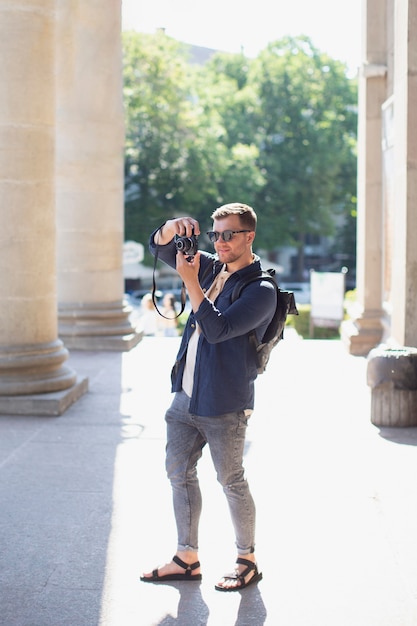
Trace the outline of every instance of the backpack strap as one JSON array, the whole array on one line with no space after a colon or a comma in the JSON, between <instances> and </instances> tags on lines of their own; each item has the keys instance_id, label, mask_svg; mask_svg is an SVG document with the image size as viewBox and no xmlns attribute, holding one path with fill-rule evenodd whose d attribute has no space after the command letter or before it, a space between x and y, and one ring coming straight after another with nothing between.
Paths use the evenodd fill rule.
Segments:
<instances>
[{"instance_id":1,"label":"backpack strap","mask_svg":"<svg viewBox=\"0 0 417 626\"><path fill-rule=\"evenodd\" d=\"M215 275L217 261L213 260L210 264L209 262L199 278L199 282L202 286L206 280L210 275L211 275L213 279Z\"/></svg>"},{"instance_id":2,"label":"backpack strap","mask_svg":"<svg viewBox=\"0 0 417 626\"><path fill-rule=\"evenodd\" d=\"M179 313L173 318L167 317L159 310L158 305L156 299L156 277L155 279L158 258L159 248L159 244L155 241L155 237L154 235L155 250L154 259L154 263L152 279L152 301L157 312L160 316L166 319L175 319L179 318L185 309L186 299L186 291L184 283L182 283L181 294L181 309ZM166 222L164 222L155 232L155 236L158 231L159 232Z\"/></svg>"}]
</instances>

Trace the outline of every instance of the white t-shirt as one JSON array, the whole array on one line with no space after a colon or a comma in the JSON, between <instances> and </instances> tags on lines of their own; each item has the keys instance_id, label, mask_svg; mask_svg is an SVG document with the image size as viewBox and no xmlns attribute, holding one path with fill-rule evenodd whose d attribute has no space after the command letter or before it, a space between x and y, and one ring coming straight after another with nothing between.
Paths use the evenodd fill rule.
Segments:
<instances>
[{"instance_id":1,"label":"white t-shirt","mask_svg":"<svg viewBox=\"0 0 417 626\"><path fill-rule=\"evenodd\" d=\"M191 336L188 345L182 383L183 389L190 398L192 394L195 363L196 355L199 336L201 331L197 323L196 328L194 332ZM231 274L226 269L226 265L223 265L222 270L218 273L213 282L205 294L205 297L213 303L222 290L226 281Z\"/></svg>"}]
</instances>

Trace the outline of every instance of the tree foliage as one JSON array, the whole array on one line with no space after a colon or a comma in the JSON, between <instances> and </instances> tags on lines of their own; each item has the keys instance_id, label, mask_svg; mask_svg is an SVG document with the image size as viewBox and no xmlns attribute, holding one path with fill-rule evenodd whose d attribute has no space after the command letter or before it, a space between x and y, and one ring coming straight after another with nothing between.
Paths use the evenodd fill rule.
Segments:
<instances>
[{"instance_id":1,"label":"tree foliage","mask_svg":"<svg viewBox=\"0 0 417 626\"><path fill-rule=\"evenodd\" d=\"M334 214L344 210L347 199L351 196L356 174L356 161L352 149L356 135L356 89L346 78L344 65L318 52L307 38L286 38L268 46L255 61L252 67L251 82L256 85L258 96L258 140L260 148L259 163L267 181L256 200L262 214L259 235L267 249L271 249L276 241L297 246L300 251L300 274L302 270L302 255L307 235L333 235L335 227Z\"/></svg>"},{"instance_id":2,"label":"tree foliage","mask_svg":"<svg viewBox=\"0 0 417 626\"><path fill-rule=\"evenodd\" d=\"M131 239L142 240L145 233L162 223L168 215L175 212L175 202L187 176L187 158L190 139L187 133L188 119L192 112L187 81L187 64L180 44L167 37L161 32L154 36L132 33L124 33L124 99L126 115L126 146L125 169L126 201L126 221Z\"/></svg>"},{"instance_id":3,"label":"tree foliage","mask_svg":"<svg viewBox=\"0 0 417 626\"><path fill-rule=\"evenodd\" d=\"M303 252L306 240L311 236L334 235L337 222L351 232L354 221L356 180L356 82L346 76L346 66L315 49L308 37L286 38L270 44L253 60L241 54L216 53L206 64L198 66L190 64L187 48L164 34L147 35L124 32L124 96L126 115L126 155L125 159L126 203L125 211L126 237L145 243L150 231L171 216L188 213L200 220L203 229L210 224L210 214L220 203L238 201L253 204L260 218L256 245L270 252L287 243L299 248L299 270L303 269ZM341 236L337 238L347 246L353 245L350 237Z\"/></svg>"}]
</instances>

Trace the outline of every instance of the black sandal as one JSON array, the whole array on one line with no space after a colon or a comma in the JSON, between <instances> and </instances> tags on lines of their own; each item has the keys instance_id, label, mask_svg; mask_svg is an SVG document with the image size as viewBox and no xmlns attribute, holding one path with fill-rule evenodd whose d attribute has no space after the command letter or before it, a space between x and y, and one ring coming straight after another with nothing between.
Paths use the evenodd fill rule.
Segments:
<instances>
[{"instance_id":1,"label":"black sandal","mask_svg":"<svg viewBox=\"0 0 417 626\"><path fill-rule=\"evenodd\" d=\"M235 585L230 587L226 587L219 585L215 585L215 589L221 591L229 592L230 591L239 591L244 588L252 584L259 582L262 578L262 573L258 571L257 564L253 562L243 558L239 557L236 562L238 564L247 565L246 569L240 574L236 571L233 573L223 576L223 580L233 580L240 581L240 584ZM252 577L246 583L244 578L252 571L254 572Z\"/></svg>"},{"instance_id":2,"label":"black sandal","mask_svg":"<svg viewBox=\"0 0 417 626\"><path fill-rule=\"evenodd\" d=\"M192 571L200 567L200 562L198 561L192 564L188 564L181 560L178 556L174 555L172 559L174 562L185 570L185 574L180 574L178 573L159 576L158 572L158 568L153 570L151 576L141 576L140 580L144 582L153 582L176 581L202 581L202 575L198 574L192 575Z\"/></svg>"}]
</instances>

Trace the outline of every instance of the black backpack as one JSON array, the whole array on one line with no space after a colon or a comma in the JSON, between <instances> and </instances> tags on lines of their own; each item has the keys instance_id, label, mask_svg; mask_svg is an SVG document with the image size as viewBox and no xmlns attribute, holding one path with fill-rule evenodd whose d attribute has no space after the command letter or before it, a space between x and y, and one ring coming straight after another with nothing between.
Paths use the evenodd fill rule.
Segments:
<instances>
[{"instance_id":1,"label":"black backpack","mask_svg":"<svg viewBox=\"0 0 417 626\"><path fill-rule=\"evenodd\" d=\"M281 290L274 279L275 270L270 269L265 271L263 270L249 275L245 278L240 279L233 289L232 296L232 303L238 298L243 288L255 280L267 280L275 286L277 294L277 305L274 315L265 332L260 343L257 339L255 329L250 332L250 338L255 348L257 356L257 366L258 374L262 374L265 370L272 350L284 337L284 329L288 314L298 315L298 313L293 292Z\"/></svg>"}]
</instances>

